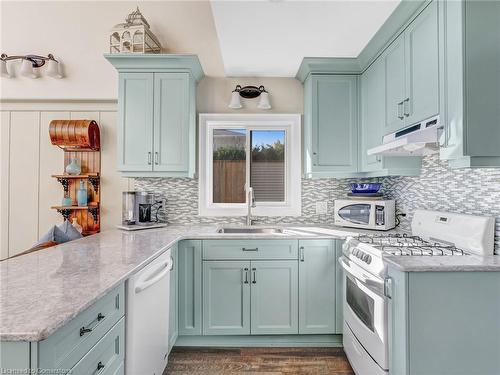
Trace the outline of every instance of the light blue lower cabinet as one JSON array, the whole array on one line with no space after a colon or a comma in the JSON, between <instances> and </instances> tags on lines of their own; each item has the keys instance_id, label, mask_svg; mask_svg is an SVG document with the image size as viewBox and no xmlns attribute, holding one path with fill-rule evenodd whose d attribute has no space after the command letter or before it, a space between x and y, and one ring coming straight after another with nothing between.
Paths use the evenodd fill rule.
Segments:
<instances>
[{"instance_id":1,"label":"light blue lower cabinet","mask_svg":"<svg viewBox=\"0 0 500 375\"><path fill-rule=\"evenodd\" d=\"M185 240L178 243L178 280L179 286L178 290L179 294L178 299L179 306L178 311L179 314L178 319L179 335L202 335L202 240Z\"/></svg>"},{"instance_id":2,"label":"light blue lower cabinet","mask_svg":"<svg viewBox=\"0 0 500 375\"><path fill-rule=\"evenodd\" d=\"M389 275L392 280L390 291L388 318L389 326L389 366L391 375L425 375L429 374L450 375L468 375L472 374L493 375L500 374L500 326L499 322L500 310L500 272L402 272L389 268Z\"/></svg>"},{"instance_id":3,"label":"light blue lower cabinet","mask_svg":"<svg viewBox=\"0 0 500 375\"><path fill-rule=\"evenodd\" d=\"M203 335L241 335L250 334L250 261L203 261Z\"/></svg>"},{"instance_id":4,"label":"light blue lower cabinet","mask_svg":"<svg viewBox=\"0 0 500 375\"><path fill-rule=\"evenodd\" d=\"M178 271L179 266L178 261L178 246L177 244L171 248L171 256L173 261L173 265L170 274L169 306L169 351L171 350L177 340L178 334Z\"/></svg>"},{"instance_id":5,"label":"light blue lower cabinet","mask_svg":"<svg viewBox=\"0 0 500 375\"><path fill-rule=\"evenodd\" d=\"M299 334L332 334L336 332L336 270L337 266L336 257L335 240L330 240L299 240Z\"/></svg>"},{"instance_id":6,"label":"light blue lower cabinet","mask_svg":"<svg viewBox=\"0 0 500 375\"><path fill-rule=\"evenodd\" d=\"M297 261L289 260L285 261L251 261L251 334L298 334L298 266Z\"/></svg>"},{"instance_id":7,"label":"light blue lower cabinet","mask_svg":"<svg viewBox=\"0 0 500 375\"><path fill-rule=\"evenodd\" d=\"M122 318L69 372L73 375L82 375L97 374L102 375L123 374L123 367L125 344L125 329L124 322L125 318Z\"/></svg>"}]
</instances>

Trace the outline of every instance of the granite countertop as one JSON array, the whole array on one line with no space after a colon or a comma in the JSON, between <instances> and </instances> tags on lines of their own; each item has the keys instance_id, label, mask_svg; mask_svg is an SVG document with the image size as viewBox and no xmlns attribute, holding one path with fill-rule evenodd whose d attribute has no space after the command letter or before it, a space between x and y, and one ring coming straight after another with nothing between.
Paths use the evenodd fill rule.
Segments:
<instances>
[{"instance_id":1,"label":"granite countertop","mask_svg":"<svg viewBox=\"0 0 500 375\"><path fill-rule=\"evenodd\" d=\"M281 234L225 234L217 233L218 225L194 225L192 226L170 226L163 228L130 232L111 230L64 244L0 262L0 341L42 341L135 272L150 262L178 241L184 239L229 239L234 238L261 239L265 238L280 239L344 238L361 234L374 232L330 226L301 226L285 225L286 231ZM500 271L500 257L486 257L488 258L470 257L387 257L389 265L404 271L452 271L473 270Z\"/></svg>"}]
</instances>

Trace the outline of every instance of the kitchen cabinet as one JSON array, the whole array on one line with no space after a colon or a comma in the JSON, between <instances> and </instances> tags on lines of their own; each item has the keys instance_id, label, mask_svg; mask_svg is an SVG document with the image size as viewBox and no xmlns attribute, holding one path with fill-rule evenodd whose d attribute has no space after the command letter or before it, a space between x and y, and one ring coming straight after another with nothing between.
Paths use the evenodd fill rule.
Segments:
<instances>
[{"instance_id":1,"label":"kitchen cabinet","mask_svg":"<svg viewBox=\"0 0 500 375\"><path fill-rule=\"evenodd\" d=\"M203 334L208 335L246 335L250 334L250 261L203 261Z\"/></svg>"},{"instance_id":2,"label":"kitchen cabinet","mask_svg":"<svg viewBox=\"0 0 500 375\"><path fill-rule=\"evenodd\" d=\"M337 283L336 272L337 266L335 240L299 240L299 334L331 334L336 333L336 299Z\"/></svg>"},{"instance_id":3,"label":"kitchen cabinet","mask_svg":"<svg viewBox=\"0 0 500 375\"><path fill-rule=\"evenodd\" d=\"M117 145L118 151L118 170L128 177L194 177L196 169L196 84L203 75L202 68L196 55L119 55L104 55L119 72Z\"/></svg>"},{"instance_id":4,"label":"kitchen cabinet","mask_svg":"<svg viewBox=\"0 0 500 375\"><path fill-rule=\"evenodd\" d=\"M171 248L171 255L173 263L170 275L169 315L169 350L170 352L175 343L177 339L178 335L178 310L179 306L178 301L178 270L179 266L178 261L178 243Z\"/></svg>"},{"instance_id":5,"label":"kitchen cabinet","mask_svg":"<svg viewBox=\"0 0 500 375\"><path fill-rule=\"evenodd\" d=\"M367 150L380 145L384 134L388 132L386 125L386 59L380 58L375 61L361 76L360 80L361 102L360 160L360 171L370 176L379 176L402 175L408 176L420 174L421 164L421 157L395 157L376 155L368 155Z\"/></svg>"},{"instance_id":6,"label":"kitchen cabinet","mask_svg":"<svg viewBox=\"0 0 500 375\"><path fill-rule=\"evenodd\" d=\"M358 171L358 75L332 75L310 74L304 83L304 98L305 102L304 115L304 176L309 177L340 177L352 175Z\"/></svg>"},{"instance_id":7,"label":"kitchen cabinet","mask_svg":"<svg viewBox=\"0 0 500 375\"><path fill-rule=\"evenodd\" d=\"M452 375L459 374L498 374L500 370L500 361L497 354L500 343L500 327L498 320L500 305L496 296L500 295L500 273L493 272L405 272L389 267L389 282L386 287L388 306L389 368L391 374L405 374L409 375L428 374Z\"/></svg>"},{"instance_id":8,"label":"kitchen cabinet","mask_svg":"<svg viewBox=\"0 0 500 375\"><path fill-rule=\"evenodd\" d=\"M251 282L251 334L298 334L298 268L297 261L285 260L281 261L251 261Z\"/></svg>"},{"instance_id":9,"label":"kitchen cabinet","mask_svg":"<svg viewBox=\"0 0 500 375\"><path fill-rule=\"evenodd\" d=\"M297 261L281 261L277 260L265 261L203 261L203 335L294 334L298 334L298 294L297 290L298 274Z\"/></svg>"},{"instance_id":10,"label":"kitchen cabinet","mask_svg":"<svg viewBox=\"0 0 500 375\"><path fill-rule=\"evenodd\" d=\"M440 47L442 65L441 70L441 101L445 104L441 115L445 130L441 140L440 158L447 160L450 168L477 167L500 167L500 111L498 110L500 101L500 76L498 68L500 63L500 1L440 1Z\"/></svg>"},{"instance_id":11,"label":"kitchen cabinet","mask_svg":"<svg viewBox=\"0 0 500 375\"><path fill-rule=\"evenodd\" d=\"M185 240L178 243L178 281L179 285L178 290L179 294L178 299L179 306L178 311L178 319L179 335L202 335L202 241L198 240Z\"/></svg>"},{"instance_id":12,"label":"kitchen cabinet","mask_svg":"<svg viewBox=\"0 0 500 375\"><path fill-rule=\"evenodd\" d=\"M125 330L124 284L121 284L75 317L44 340L37 342L0 342L1 365L2 369L18 369L22 371L41 369L64 369L75 374L87 374L95 372L102 374L124 374Z\"/></svg>"},{"instance_id":13,"label":"kitchen cabinet","mask_svg":"<svg viewBox=\"0 0 500 375\"><path fill-rule=\"evenodd\" d=\"M384 61L385 71L385 87L386 91L385 100L386 117L383 135L396 131L404 127L426 119L439 113L439 59L438 36L438 11L437 0L429 4L387 48L380 57Z\"/></svg>"}]
</instances>

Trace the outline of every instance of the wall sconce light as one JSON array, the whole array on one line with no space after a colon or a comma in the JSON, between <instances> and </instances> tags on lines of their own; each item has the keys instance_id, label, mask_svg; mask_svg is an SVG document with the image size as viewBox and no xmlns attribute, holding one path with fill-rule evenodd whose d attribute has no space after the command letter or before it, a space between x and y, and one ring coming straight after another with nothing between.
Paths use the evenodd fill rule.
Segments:
<instances>
[{"instance_id":1,"label":"wall sconce light","mask_svg":"<svg viewBox=\"0 0 500 375\"><path fill-rule=\"evenodd\" d=\"M47 75L54 78L62 78L59 67L59 63L51 53L46 56L32 55L25 55L9 56L5 54L1 54L0 59L0 68L2 77L10 78L15 77L7 65L7 61L18 60L22 60L20 71L20 75L35 79L34 78L39 78L38 69L47 63Z\"/></svg>"},{"instance_id":2,"label":"wall sconce light","mask_svg":"<svg viewBox=\"0 0 500 375\"><path fill-rule=\"evenodd\" d=\"M260 101L256 108L263 109L271 109L271 106L268 93L262 85L258 87L254 86L245 86L237 85L235 89L232 92L231 99L228 107L234 109L238 109L242 108L240 97L251 99L256 98L260 96Z\"/></svg>"}]
</instances>

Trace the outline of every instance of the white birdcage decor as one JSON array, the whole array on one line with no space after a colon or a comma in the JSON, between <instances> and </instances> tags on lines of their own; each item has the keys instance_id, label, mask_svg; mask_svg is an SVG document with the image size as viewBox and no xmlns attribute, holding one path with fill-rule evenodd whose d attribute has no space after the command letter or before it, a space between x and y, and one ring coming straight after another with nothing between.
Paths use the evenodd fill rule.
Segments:
<instances>
[{"instance_id":1,"label":"white birdcage decor","mask_svg":"<svg viewBox=\"0 0 500 375\"><path fill-rule=\"evenodd\" d=\"M162 46L154 34L150 30L150 26L138 8L128 15L125 22L117 25L113 27L110 33L110 53L161 53Z\"/></svg>"}]
</instances>

